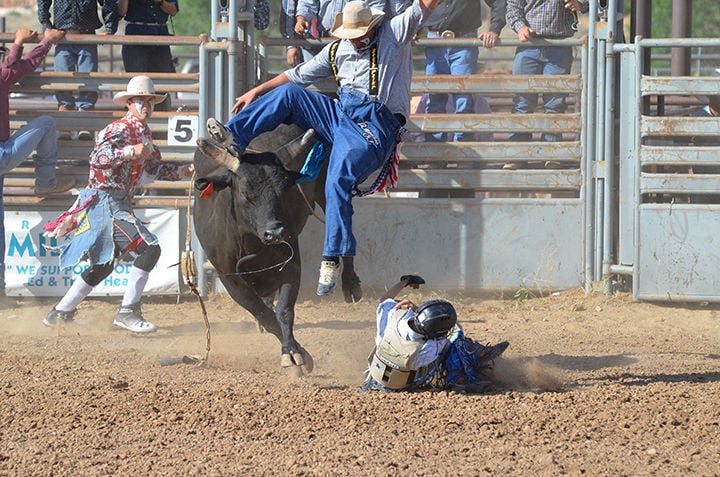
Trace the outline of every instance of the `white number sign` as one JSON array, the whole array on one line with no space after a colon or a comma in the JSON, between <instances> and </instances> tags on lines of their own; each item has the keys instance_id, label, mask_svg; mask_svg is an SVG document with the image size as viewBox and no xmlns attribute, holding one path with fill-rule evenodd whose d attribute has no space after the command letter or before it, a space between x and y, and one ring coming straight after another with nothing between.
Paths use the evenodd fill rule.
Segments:
<instances>
[{"instance_id":1,"label":"white number sign","mask_svg":"<svg viewBox=\"0 0 720 477\"><path fill-rule=\"evenodd\" d=\"M181 146L194 146L198 136L198 116L183 115L181 116L170 116L168 119L168 145Z\"/></svg>"}]
</instances>

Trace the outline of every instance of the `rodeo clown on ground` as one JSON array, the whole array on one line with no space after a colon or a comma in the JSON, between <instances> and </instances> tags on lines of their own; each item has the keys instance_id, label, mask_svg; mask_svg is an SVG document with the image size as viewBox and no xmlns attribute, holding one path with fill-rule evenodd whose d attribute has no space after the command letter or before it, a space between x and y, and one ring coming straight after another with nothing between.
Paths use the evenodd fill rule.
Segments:
<instances>
[{"instance_id":1,"label":"rodeo clown on ground","mask_svg":"<svg viewBox=\"0 0 720 477\"><path fill-rule=\"evenodd\" d=\"M90 172L87 188L81 191L76 204L56 220L43 226L50 237L72 235L72 240L59 246L61 268L70 268L82 260L89 260L91 266L78 277L65 295L42 321L47 326L54 326L60 322L67 323L72 321L79 303L112 272L115 260L127 260L134 257L127 288L113 325L137 333L148 333L156 330L156 326L145 320L141 312L141 296L149 277L149 273L158 261L161 252L158 240L132 212L132 202L135 190L157 179L174 181L193 175L194 165L180 165L163 162L159 150L154 146L147 122L153 113L154 105L164 100L167 94L156 94L152 79L146 76L135 76L129 82L125 91L116 94L112 100L119 106L126 106L128 110L124 117L108 125L99 133L89 159Z\"/></svg>"},{"instance_id":2,"label":"rodeo clown on ground","mask_svg":"<svg viewBox=\"0 0 720 477\"><path fill-rule=\"evenodd\" d=\"M484 346L465 336L457 318L456 310L450 302L440 299L428 300L417 306L407 299L396 301L395 296L406 287L417 288L426 281L416 275L404 275L380 300L376 313L377 327L376 344L368 359L369 367L365 381L359 390L412 391L431 389L472 393L485 392L493 386L489 378L494 366L494 361L509 347L509 342L504 341L492 346Z\"/></svg>"}]
</instances>

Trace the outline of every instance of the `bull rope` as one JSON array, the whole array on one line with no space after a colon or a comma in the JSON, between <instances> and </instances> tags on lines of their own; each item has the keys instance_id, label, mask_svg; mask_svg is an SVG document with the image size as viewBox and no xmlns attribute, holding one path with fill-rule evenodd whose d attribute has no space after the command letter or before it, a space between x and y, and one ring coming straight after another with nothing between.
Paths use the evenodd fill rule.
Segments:
<instances>
[{"instance_id":1,"label":"bull rope","mask_svg":"<svg viewBox=\"0 0 720 477\"><path fill-rule=\"evenodd\" d=\"M317 218L321 223L325 224L325 221L315 213L314 207L311 205L300 184L296 184L297 187L305 203L309 209L311 214Z\"/></svg>"},{"instance_id":2,"label":"bull rope","mask_svg":"<svg viewBox=\"0 0 720 477\"><path fill-rule=\"evenodd\" d=\"M211 346L211 334L210 325L205 305L197 286L197 270L194 257L194 253L191 247L191 208L193 189L192 185L195 180L195 172L193 172L188 193L187 218L187 225L185 249L181 255L181 271L184 282L197 297L201 307L206 330L206 352L203 360L199 364L207 363Z\"/></svg>"},{"instance_id":3,"label":"bull rope","mask_svg":"<svg viewBox=\"0 0 720 477\"><path fill-rule=\"evenodd\" d=\"M260 269L248 271L231 273L226 273L218 274L225 276L246 275L258 273L271 270L275 268L280 267L278 271L282 271L286 264L292 260L294 256L294 251L291 245L287 241L283 241L279 243L287 245L290 249L291 253L289 258L270 266Z\"/></svg>"}]
</instances>

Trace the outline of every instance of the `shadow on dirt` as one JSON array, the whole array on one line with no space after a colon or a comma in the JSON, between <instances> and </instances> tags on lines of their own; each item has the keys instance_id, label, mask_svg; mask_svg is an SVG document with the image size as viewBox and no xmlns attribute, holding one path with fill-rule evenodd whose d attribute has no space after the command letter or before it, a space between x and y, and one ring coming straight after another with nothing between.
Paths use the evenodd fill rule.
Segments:
<instances>
[{"instance_id":1,"label":"shadow on dirt","mask_svg":"<svg viewBox=\"0 0 720 477\"><path fill-rule=\"evenodd\" d=\"M705 373L687 373L646 375L626 373L620 375L604 376L591 378L587 381L612 381L624 386L644 386L656 383L707 383L720 382L720 372L707 372Z\"/></svg>"},{"instance_id":2,"label":"shadow on dirt","mask_svg":"<svg viewBox=\"0 0 720 477\"><path fill-rule=\"evenodd\" d=\"M612 367L621 367L630 365L638 362L637 358L624 354L600 356L568 356L556 354L549 354L536 357L536 359L545 364L553 366L560 369L576 371L589 371Z\"/></svg>"}]
</instances>

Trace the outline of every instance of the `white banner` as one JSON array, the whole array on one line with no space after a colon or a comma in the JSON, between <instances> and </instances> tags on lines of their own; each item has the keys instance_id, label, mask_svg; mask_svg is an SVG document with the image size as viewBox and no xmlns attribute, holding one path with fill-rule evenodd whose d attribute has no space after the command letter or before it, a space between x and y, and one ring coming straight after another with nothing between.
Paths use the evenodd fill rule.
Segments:
<instances>
[{"instance_id":1,"label":"white banner","mask_svg":"<svg viewBox=\"0 0 720 477\"><path fill-rule=\"evenodd\" d=\"M43 236L43 224L56 219L63 211L48 211L38 212L5 210L6 258L6 294L13 296L63 296L76 277L89 267L89 263L83 261L69 269L60 269L58 253L47 251L42 245L54 246L66 242L66 238L52 239ZM162 209L135 209L136 216L148 225L148 229L158 237L162 251L159 261L151 273L144 294L179 294L179 271L176 265L179 260L179 211ZM116 264L114 272L94 289L90 296L122 295L128 284L131 263L121 262Z\"/></svg>"}]
</instances>

